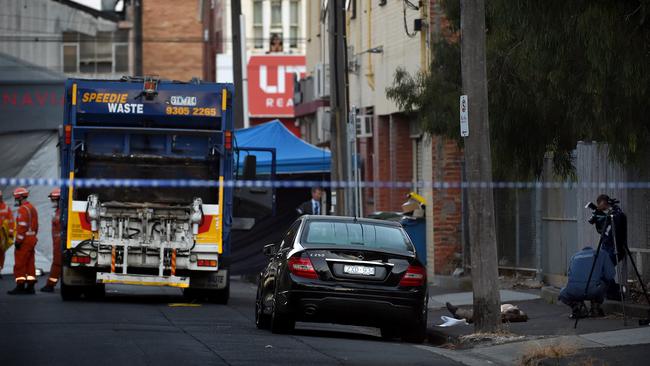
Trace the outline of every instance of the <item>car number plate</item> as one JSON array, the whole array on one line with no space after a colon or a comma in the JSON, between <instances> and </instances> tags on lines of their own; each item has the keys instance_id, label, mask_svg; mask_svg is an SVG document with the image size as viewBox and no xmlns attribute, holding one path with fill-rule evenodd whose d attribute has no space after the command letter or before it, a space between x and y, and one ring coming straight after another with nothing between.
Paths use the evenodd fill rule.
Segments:
<instances>
[{"instance_id":1,"label":"car number plate","mask_svg":"<svg viewBox=\"0 0 650 366\"><path fill-rule=\"evenodd\" d=\"M357 275L370 276L374 276L375 274L375 269L374 267L370 267L357 265L344 265L343 270L344 273L349 274Z\"/></svg>"}]
</instances>

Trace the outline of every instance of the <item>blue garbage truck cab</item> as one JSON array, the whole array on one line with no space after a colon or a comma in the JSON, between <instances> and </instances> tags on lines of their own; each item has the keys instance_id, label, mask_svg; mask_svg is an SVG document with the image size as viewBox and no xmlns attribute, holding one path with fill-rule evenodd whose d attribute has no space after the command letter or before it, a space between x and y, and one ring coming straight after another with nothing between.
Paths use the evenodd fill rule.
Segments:
<instances>
[{"instance_id":1,"label":"blue garbage truck cab","mask_svg":"<svg viewBox=\"0 0 650 366\"><path fill-rule=\"evenodd\" d=\"M184 82L126 77L118 81L70 79L66 82L64 119L60 134L60 156L61 178L67 184L62 187L61 208L63 267L61 294L64 300L104 294L104 284L132 284L150 286L169 286L181 288L188 297L227 302L229 294L229 262L233 193L232 183L234 168L233 141L232 85L194 81Z\"/></svg>"}]
</instances>

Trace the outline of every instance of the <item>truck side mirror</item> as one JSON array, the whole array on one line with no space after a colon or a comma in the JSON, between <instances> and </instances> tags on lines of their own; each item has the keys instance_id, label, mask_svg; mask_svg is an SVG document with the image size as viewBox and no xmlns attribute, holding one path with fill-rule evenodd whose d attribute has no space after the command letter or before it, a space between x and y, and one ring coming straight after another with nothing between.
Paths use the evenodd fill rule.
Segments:
<instances>
[{"instance_id":1,"label":"truck side mirror","mask_svg":"<svg viewBox=\"0 0 650 366\"><path fill-rule=\"evenodd\" d=\"M255 155L250 155L250 154L245 156L245 158L243 168L243 177L241 177L245 180L256 180L256 166L257 164Z\"/></svg>"},{"instance_id":2,"label":"truck side mirror","mask_svg":"<svg viewBox=\"0 0 650 366\"><path fill-rule=\"evenodd\" d=\"M264 255L270 258L270 257L274 256L277 252L277 244L273 243L272 243L264 246L263 251Z\"/></svg>"}]
</instances>

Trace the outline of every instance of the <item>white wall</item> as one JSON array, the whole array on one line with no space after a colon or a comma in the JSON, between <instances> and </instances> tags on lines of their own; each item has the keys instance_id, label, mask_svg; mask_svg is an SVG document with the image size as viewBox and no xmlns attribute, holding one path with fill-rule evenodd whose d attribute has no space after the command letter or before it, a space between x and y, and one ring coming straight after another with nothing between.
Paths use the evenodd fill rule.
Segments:
<instances>
[{"instance_id":1,"label":"white wall","mask_svg":"<svg viewBox=\"0 0 650 366\"><path fill-rule=\"evenodd\" d=\"M399 66L410 72L414 72L420 69L420 33L411 39L404 33L403 6L401 1L389 1L383 6L379 6L379 1L363 0L357 0L356 19L350 19L348 31L348 45L353 47L355 53L347 55L350 62L356 58L359 68L357 72L349 74L350 92L350 104L361 107L374 106L375 115L385 115L399 112L397 106L385 97L385 89L392 84L395 71ZM406 19L409 31L413 32L413 20L420 17L420 12L408 9ZM383 53L377 54L358 54L371 48L383 46ZM374 80L374 89L371 87Z\"/></svg>"}]
</instances>

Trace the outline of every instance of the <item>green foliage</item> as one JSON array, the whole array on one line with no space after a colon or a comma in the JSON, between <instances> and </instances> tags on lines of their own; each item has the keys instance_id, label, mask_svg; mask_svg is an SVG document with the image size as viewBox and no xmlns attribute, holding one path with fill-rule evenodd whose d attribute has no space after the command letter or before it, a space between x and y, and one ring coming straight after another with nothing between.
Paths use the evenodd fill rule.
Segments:
<instances>
[{"instance_id":1,"label":"green foliage","mask_svg":"<svg viewBox=\"0 0 650 366\"><path fill-rule=\"evenodd\" d=\"M488 90L489 94L489 113L495 175L501 178L528 178L541 174L545 152L553 152L555 172L567 178L573 173L572 153L578 140L594 140L608 143L614 159L628 166L640 166L650 154L650 21L650 0L578 0L566 1L492 0L486 2ZM434 60L428 72L410 76L402 70L397 71L393 86L387 89L387 95L406 110L416 112L425 129L432 133L458 138L458 96L460 92L460 62L457 43L443 41L434 47ZM458 1L446 0L444 4L453 30L460 25Z\"/></svg>"},{"instance_id":2,"label":"green foliage","mask_svg":"<svg viewBox=\"0 0 650 366\"><path fill-rule=\"evenodd\" d=\"M411 75L403 69L398 69L395 74L395 83L386 89L387 97L395 101L398 106L405 112L415 114L421 123L423 130L433 134L446 136L455 139L458 135L458 129L456 121L458 121L458 96L460 92L461 75L459 66L460 60L460 50L457 44L450 44L443 41L434 45L435 58L440 62L432 63L430 72L421 72Z\"/></svg>"}]
</instances>

